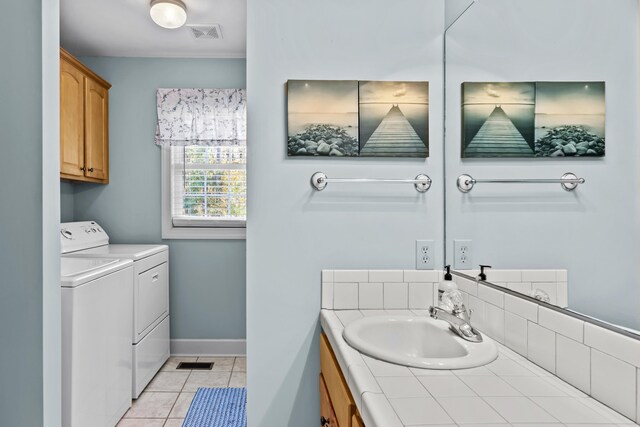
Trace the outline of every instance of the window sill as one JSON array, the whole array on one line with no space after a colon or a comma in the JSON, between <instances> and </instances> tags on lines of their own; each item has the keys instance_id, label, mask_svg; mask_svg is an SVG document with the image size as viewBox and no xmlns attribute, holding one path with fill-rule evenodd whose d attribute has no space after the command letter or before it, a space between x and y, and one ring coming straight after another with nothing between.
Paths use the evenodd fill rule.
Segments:
<instances>
[{"instance_id":1,"label":"window sill","mask_svg":"<svg viewBox=\"0 0 640 427\"><path fill-rule=\"evenodd\" d=\"M187 227L174 227L171 226L162 228L162 239L212 239L227 240L246 239L246 228L221 228Z\"/></svg>"}]
</instances>

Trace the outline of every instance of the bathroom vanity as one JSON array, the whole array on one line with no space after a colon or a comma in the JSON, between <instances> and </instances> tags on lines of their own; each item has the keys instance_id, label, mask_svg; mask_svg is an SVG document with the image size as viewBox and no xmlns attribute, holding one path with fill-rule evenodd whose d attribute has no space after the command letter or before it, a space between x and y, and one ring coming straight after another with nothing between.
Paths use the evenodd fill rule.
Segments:
<instances>
[{"instance_id":1,"label":"bathroom vanity","mask_svg":"<svg viewBox=\"0 0 640 427\"><path fill-rule=\"evenodd\" d=\"M525 424L558 426L575 424L614 425L637 425L632 418L637 417L636 384L637 367L628 360L629 372L621 370L619 358L634 357L637 341L611 335L604 329L581 320L561 318L546 307L460 276L454 277L467 303L473 305L477 312L478 327L487 339L493 339L498 350L497 358L481 366L464 369L424 369L386 362L366 355L351 347L343 337L345 327L365 317L413 317L417 320L430 316L427 308L437 300L437 285L442 273L433 271L393 270L324 270L323 270L320 351L321 426L337 426L397 427L423 425L452 426L479 423L505 426ZM584 367L576 346L587 349L591 365ZM521 318L525 323L524 331L518 331ZM610 390L608 397L602 395L603 390ZM634 389L626 389L631 381ZM567 354L567 344L573 348ZM619 377L623 371L627 378ZM611 357L607 353L617 353Z\"/></svg>"}]
</instances>

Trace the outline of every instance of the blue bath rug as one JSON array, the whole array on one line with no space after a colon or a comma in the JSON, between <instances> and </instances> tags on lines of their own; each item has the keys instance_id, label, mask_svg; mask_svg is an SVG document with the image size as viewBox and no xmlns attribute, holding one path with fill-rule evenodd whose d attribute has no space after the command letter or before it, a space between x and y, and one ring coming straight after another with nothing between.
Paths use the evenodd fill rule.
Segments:
<instances>
[{"instance_id":1,"label":"blue bath rug","mask_svg":"<svg viewBox=\"0 0 640 427\"><path fill-rule=\"evenodd\" d=\"M196 393L190 406L182 427L247 427L246 414L246 388L242 388L199 388Z\"/></svg>"}]
</instances>

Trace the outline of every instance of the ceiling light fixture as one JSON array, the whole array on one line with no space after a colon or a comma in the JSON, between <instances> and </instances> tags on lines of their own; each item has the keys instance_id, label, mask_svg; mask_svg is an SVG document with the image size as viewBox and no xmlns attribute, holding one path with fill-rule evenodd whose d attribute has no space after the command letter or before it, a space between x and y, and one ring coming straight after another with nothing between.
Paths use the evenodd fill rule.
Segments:
<instances>
[{"instance_id":1,"label":"ceiling light fixture","mask_svg":"<svg viewBox=\"0 0 640 427\"><path fill-rule=\"evenodd\" d=\"M158 25L165 28L172 29L178 28L182 26L186 23L187 17L186 5L180 0L152 0L150 7L150 14L153 21Z\"/></svg>"}]
</instances>

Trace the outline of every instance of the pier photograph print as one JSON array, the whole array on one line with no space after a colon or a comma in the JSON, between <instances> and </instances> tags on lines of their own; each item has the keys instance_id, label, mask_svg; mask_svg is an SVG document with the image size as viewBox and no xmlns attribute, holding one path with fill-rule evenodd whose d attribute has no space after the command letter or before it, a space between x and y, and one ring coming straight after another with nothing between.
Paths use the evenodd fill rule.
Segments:
<instances>
[{"instance_id":1,"label":"pier photograph print","mask_svg":"<svg viewBox=\"0 0 640 427\"><path fill-rule=\"evenodd\" d=\"M518 82L514 83L462 83L462 158L503 157L534 157L535 109L535 83L527 82Z\"/></svg>"},{"instance_id":2,"label":"pier photograph print","mask_svg":"<svg viewBox=\"0 0 640 427\"><path fill-rule=\"evenodd\" d=\"M337 157L358 156L359 151L358 134L358 81L349 81L289 80L287 85L288 101L288 129L287 152L288 156L333 156Z\"/></svg>"},{"instance_id":3,"label":"pier photograph print","mask_svg":"<svg viewBox=\"0 0 640 427\"><path fill-rule=\"evenodd\" d=\"M360 81L359 86L359 127L360 157L429 157L429 82L397 82L375 81Z\"/></svg>"},{"instance_id":4,"label":"pier photograph print","mask_svg":"<svg viewBox=\"0 0 640 427\"><path fill-rule=\"evenodd\" d=\"M467 158L534 157L599 157L605 155L605 82L513 82L469 83L462 83L462 126L461 157Z\"/></svg>"}]
</instances>

